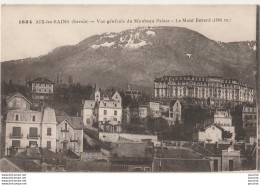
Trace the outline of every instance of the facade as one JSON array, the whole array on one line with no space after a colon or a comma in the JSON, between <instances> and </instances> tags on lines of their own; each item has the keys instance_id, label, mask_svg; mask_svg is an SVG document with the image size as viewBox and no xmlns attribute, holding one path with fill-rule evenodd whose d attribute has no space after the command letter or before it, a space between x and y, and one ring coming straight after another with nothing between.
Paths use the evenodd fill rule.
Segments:
<instances>
[{"instance_id":1,"label":"facade","mask_svg":"<svg viewBox=\"0 0 260 185\"><path fill-rule=\"evenodd\" d=\"M83 122L85 127L92 127L94 122L96 121L96 113L95 115L96 101L94 100L85 100L84 103L82 114L83 118Z\"/></svg>"},{"instance_id":2,"label":"facade","mask_svg":"<svg viewBox=\"0 0 260 185\"><path fill-rule=\"evenodd\" d=\"M179 100L173 100L170 102L169 117L171 119L172 119L174 126L177 122L178 123L180 124L182 121L181 117L182 113L181 115L182 111L182 106Z\"/></svg>"},{"instance_id":3,"label":"facade","mask_svg":"<svg viewBox=\"0 0 260 185\"><path fill-rule=\"evenodd\" d=\"M127 96L131 96L132 99L138 99L142 97L142 92L140 91L136 91L131 89L130 85L129 84L126 91L125 92L126 97Z\"/></svg>"},{"instance_id":4,"label":"facade","mask_svg":"<svg viewBox=\"0 0 260 185\"><path fill-rule=\"evenodd\" d=\"M212 101L217 102L221 104L228 101L232 101L237 103L248 102L253 103L254 99L254 90L246 84L235 79L224 79L220 77L209 76L207 77L199 77L188 75L190 76L164 76L160 78L156 78L154 81L154 94L155 98L184 98L186 97L203 99L207 100L208 98Z\"/></svg>"},{"instance_id":5,"label":"facade","mask_svg":"<svg viewBox=\"0 0 260 185\"><path fill-rule=\"evenodd\" d=\"M54 82L46 78L39 77L29 82L29 86L31 95L31 98L35 101L39 101L52 100L53 98L53 96Z\"/></svg>"},{"instance_id":6,"label":"facade","mask_svg":"<svg viewBox=\"0 0 260 185\"><path fill-rule=\"evenodd\" d=\"M214 114L214 124L215 124L219 126L223 129L230 132L231 134L232 132L232 137L229 139L234 140L235 140L235 128L236 127L232 126L232 118L229 111L221 110L216 110Z\"/></svg>"},{"instance_id":7,"label":"facade","mask_svg":"<svg viewBox=\"0 0 260 185\"><path fill-rule=\"evenodd\" d=\"M83 115L83 122L84 126L88 127L88 126L92 127L94 122L98 123L99 127L102 131L111 132L120 132L121 130L122 116L122 98L118 91L114 92L114 93L110 91L102 91L97 88L95 89L97 89L94 94L94 100L84 100Z\"/></svg>"},{"instance_id":8,"label":"facade","mask_svg":"<svg viewBox=\"0 0 260 185\"><path fill-rule=\"evenodd\" d=\"M222 140L222 131L223 129L218 126L214 124L212 124L202 129L196 130L192 135L192 139L195 141L203 142L214 143L218 142Z\"/></svg>"},{"instance_id":9,"label":"facade","mask_svg":"<svg viewBox=\"0 0 260 185\"><path fill-rule=\"evenodd\" d=\"M11 95L6 98L7 108L8 110L15 109L19 109L30 110L31 102L21 94L20 93L16 93Z\"/></svg>"},{"instance_id":10,"label":"facade","mask_svg":"<svg viewBox=\"0 0 260 185\"><path fill-rule=\"evenodd\" d=\"M161 115L160 107L160 103L158 102L148 102L148 115L150 115L152 117L160 117Z\"/></svg>"},{"instance_id":11,"label":"facade","mask_svg":"<svg viewBox=\"0 0 260 185\"><path fill-rule=\"evenodd\" d=\"M243 106L242 115L243 128L247 129L250 128L256 129L257 120L257 116L256 111L257 113L256 109L257 110L255 106Z\"/></svg>"},{"instance_id":12,"label":"facade","mask_svg":"<svg viewBox=\"0 0 260 185\"><path fill-rule=\"evenodd\" d=\"M54 109L46 108L41 112L30 110L16 109L18 110L9 110L7 114L6 123L6 136L5 140L6 154L7 155L10 148L14 147L18 149L23 148L30 146L37 146L49 149L56 152L56 120L55 113Z\"/></svg>"},{"instance_id":13,"label":"facade","mask_svg":"<svg viewBox=\"0 0 260 185\"><path fill-rule=\"evenodd\" d=\"M82 153L83 151L83 127L82 118L80 117L56 116L57 122L57 130L56 128L57 136L57 151L62 151L70 149L71 150L77 153Z\"/></svg>"}]
</instances>

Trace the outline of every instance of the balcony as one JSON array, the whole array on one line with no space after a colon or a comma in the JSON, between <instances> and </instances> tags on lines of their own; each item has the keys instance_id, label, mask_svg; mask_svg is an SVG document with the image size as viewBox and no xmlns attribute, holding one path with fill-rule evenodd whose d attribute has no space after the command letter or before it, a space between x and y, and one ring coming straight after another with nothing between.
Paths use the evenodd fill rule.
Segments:
<instances>
[{"instance_id":1,"label":"balcony","mask_svg":"<svg viewBox=\"0 0 260 185\"><path fill-rule=\"evenodd\" d=\"M39 134L35 135L29 135L31 134L27 135L27 139L39 139L40 137L40 135Z\"/></svg>"},{"instance_id":2,"label":"balcony","mask_svg":"<svg viewBox=\"0 0 260 185\"><path fill-rule=\"evenodd\" d=\"M70 138L70 142L78 142L78 140Z\"/></svg>"},{"instance_id":3,"label":"balcony","mask_svg":"<svg viewBox=\"0 0 260 185\"><path fill-rule=\"evenodd\" d=\"M11 133L10 136L10 138L14 138L21 139L23 136L23 134L19 133L21 134L15 134Z\"/></svg>"},{"instance_id":4,"label":"balcony","mask_svg":"<svg viewBox=\"0 0 260 185\"><path fill-rule=\"evenodd\" d=\"M61 132L69 132L69 131L68 127L67 129L62 129L61 127Z\"/></svg>"}]
</instances>

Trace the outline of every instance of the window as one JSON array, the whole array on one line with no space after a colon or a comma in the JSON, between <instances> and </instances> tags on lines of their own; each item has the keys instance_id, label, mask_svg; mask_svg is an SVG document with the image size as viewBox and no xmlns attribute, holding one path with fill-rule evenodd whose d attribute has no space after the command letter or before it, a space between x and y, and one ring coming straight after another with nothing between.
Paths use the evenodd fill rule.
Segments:
<instances>
[{"instance_id":1,"label":"window","mask_svg":"<svg viewBox=\"0 0 260 185\"><path fill-rule=\"evenodd\" d=\"M12 140L12 146L15 147L20 147L20 140Z\"/></svg>"},{"instance_id":2,"label":"window","mask_svg":"<svg viewBox=\"0 0 260 185\"><path fill-rule=\"evenodd\" d=\"M51 149L51 141L47 141L47 149Z\"/></svg>"},{"instance_id":3,"label":"window","mask_svg":"<svg viewBox=\"0 0 260 185\"><path fill-rule=\"evenodd\" d=\"M117 118L112 119L115 121L117 121Z\"/></svg>"},{"instance_id":4,"label":"window","mask_svg":"<svg viewBox=\"0 0 260 185\"><path fill-rule=\"evenodd\" d=\"M29 146L33 146L31 145L36 146L37 146L37 141L29 141Z\"/></svg>"},{"instance_id":5,"label":"window","mask_svg":"<svg viewBox=\"0 0 260 185\"><path fill-rule=\"evenodd\" d=\"M117 104L115 104L115 107L117 107Z\"/></svg>"},{"instance_id":6,"label":"window","mask_svg":"<svg viewBox=\"0 0 260 185\"><path fill-rule=\"evenodd\" d=\"M19 117L20 117L19 114L15 114L15 121L19 121L20 120Z\"/></svg>"},{"instance_id":7,"label":"window","mask_svg":"<svg viewBox=\"0 0 260 185\"><path fill-rule=\"evenodd\" d=\"M37 128L35 127L30 127L29 134L29 136L33 137L37 137Z\"/></svg>"},{"instance_id":8,"label":"window","mask_svg":"<svg viewBox=\"0 0 260 185\"><path fill-rule=\"evenodd\" d=\"M104 106L106 106L106 103L104 103Z\"/></svg>"},{"instance_id":9,"label":"window","mask_svg":"<svg viewBox=\"0 0 260 185\"><path fill-rule=\"evenodd\" d=\"M67 130L67 123L65 123L65 130Z\"/></svg>"},{"instance_id":10,"label":"window","mask_svg":"<svg viewBox=\"0 0 260 185\"><path fill-rule=\"evenodd\" d=\"M12 135L15 136L21 136L21 127L13 127Z\"/></svg>"},{"instance_id":11,"label":"window","mask_svg":"<svg viewBox=\"0 0 260 185\"><path fill-rule=\"evenodd\" d=\"M218 160L215 159L214 162L214 172L217 172L218 170Z\"/></svg>"},{"instance_id":12,"label":"window","mask_svg":"<svg viewBox=\"0 0 260 185\"><path fill-rule=\"evenodd\" d=\"M36 116L34 115L32 115L32 121L35 122L36 120Z\"/></svg>"},{"instance_id":13,"label":"window","mask_svg":"<svg viewBox=\"0 0 260 185\"><path fill-rule=\"evenodd\" d=\"M104 110L104 115L107 115L107 110Z\"/></svg>"},{"instance_id":14,"label":"window","mask_svg":"<svg viewBox=\"0 0 260 185\"><path fill-rule=\"evenodd\" d=\"M117 111L114 111L114 115L117 115Z\"/></svg>"},{"instance_id":15,"label":"window","mask_svg":"<svg viewBox=\"0 0 260 185\"><path fill-rule=\"evenodd\" d=\"M51 128L47 128L47 135L50 136L51 136Z\"/></svg>"},{"instance_id":16,"label":"window","mask_svg":"<svg viewBox=\"0 0 260 185\"><path fill-rule=\"evenodd\" d=\"M233 171L233 165L234 161L233 160L229 160L229 171Z\"/></svg>"}]
</instances>

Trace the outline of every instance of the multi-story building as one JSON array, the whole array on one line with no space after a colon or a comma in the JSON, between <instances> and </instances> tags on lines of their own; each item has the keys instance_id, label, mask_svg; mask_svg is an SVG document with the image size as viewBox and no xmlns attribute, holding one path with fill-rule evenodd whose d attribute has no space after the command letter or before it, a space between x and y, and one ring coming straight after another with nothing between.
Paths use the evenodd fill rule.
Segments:
<instances>
[{"instance_id":1,"label":"multi-story building","mask_svg":"<svg viewBox=\"0 0 260 185\"><path fill-rule=\"evenodd\" d=\"M77 153L78 154L82 152L83 152L83 127L82 118L80 117L59 116L58 116L56 117L57 121L57 130L56 128L57 136L57 149L58 151L67 150L69 149Z\"/></svg>"},{"instance_id":2,"label":"multi-story building","mask_svg":"<svg viewBox=\"0 0 260 185\"><path fill-rule=\"evenodd\" d=\"M30 110L31 102L21 94L19 93L15 93L11 95L6 98L7 105L7 109L10 110L15 109L19 109Z\"/></svg>"},{"instance_id":3,"label":"multi-story building","mask_svg":"<svg viewBox=\"0 0 260 185\"><path fill-rule=\"evenodd\" d=\"M31 98L35 101L40 101L51 100L53 97L54 82L46 78L45 78L40 77L33 80L28 83L30 90Z\"/></svg>"},{"instance_id":4,"label":"multi-story building","mask_svg":"<svg viewBox=\"0 0 260 185\"><path fill-rule=\"evenodd\" d=\"M251 128L256 129L257 119L256 107L254 106L243 106L242 115L243 128L248 129L246 128Z\"/></svg>"},{"instance_id":5,"label":"multi-story building","mask_svg":"<svg viewBox=\"0 0 260 185\"><path fill-rule=\"evenodd\" d=\"M96 89L94 97L94 100L86 100L84 101L84 105L82 113L83 113L83 124L86 126L93 126L93 123L96 122L99 124L99 129L104 130L112 132L118 132L121 130L122 116L122 98L118 91L112 93L109 91L102 91L98 89Z\"/></svg>"},{"instance_id":6,"label":"multi-story building","mask_svg":"<svg viewBox=\"0 0 260 185\"><path fill-rule=\"evenodd\" d=\"M84 100L83 111L82 110L83 122L85 127L92 127L94 122L96 121L96 115L95 110L97 103L95 100Z\"/></svg>"},{"instance_id":7,"label":"multi-story building","mask_svg":"<svg viewBox=\"0 0 260 185\"><path fill-rule=\"evenodd\" d=\"M45 108L44 110L40 112L31 110L18 109L14 110L9 110L7 114L6 123L6 136L5 141L6 153L7 155L10 148L15 148L19 150L21 148L25 148L29 146L36 146L49 149L56 152L56 120L55 113L54 109L49 108Z\"/></svg>"},{"instance_id":8,"label":"multi-story building","mask_svg":"<svg viewBox=\"0 0 260 185\"><path fill-rule=\"evenodd\" d=\"M211 76L205 77L199 77L188 75L190 76L164 76L160 78L156 78L154 81L154 94L155 98L186 98L184 97L196 98L204 100L208 100L209 98L211 104L218 106L224 103L224 102L231 101L238 104L244 102L248 102L253 103L254 99L254 90L246 84L235 79L224 79L220 77Z\"/></svg>"},{"instance_id":9,"label":"multi-story building","mask_svg":"<svg viewBox=\"0 0 260 185\"><path fill-rule=\"evenodd\" d=\"M125 92L126 97L127 96L131 96L132 99L138 99L142 97L142 92L141 91L133 90L131 88L129 84L126 91Z\"/></svg>"},{"instance_id":10,"label":"multi-story building","mask_svg":"<svg viewBox=\"0 0 260 185\"><path fill-rule=\"evenodd\" d=\"M229 139L234 140L235 140L235 128L232 124L232 117L229 111L221 110L216 110L214 114L214 119L213 123L217 125L222 128L222 129L231 133L232 133L232 137Z\"/></svg>"}]
</instances>

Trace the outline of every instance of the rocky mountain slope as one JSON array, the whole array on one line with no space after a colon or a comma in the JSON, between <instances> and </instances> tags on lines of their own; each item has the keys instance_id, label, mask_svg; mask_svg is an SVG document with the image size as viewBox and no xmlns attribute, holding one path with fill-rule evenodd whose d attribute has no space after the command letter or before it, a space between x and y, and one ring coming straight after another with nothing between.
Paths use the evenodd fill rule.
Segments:
<instances>
[{"instance_id":1,"label":"rocky mountain slope","mask_svg":"<svg viewBox=\"0 0 260 185\"><path fill-rule=\"evenodd\" d=\"M2 79L7 81L11 79L16 82L24 83L25 78L29 76L34 77L43 76L55 81L58 73L62 76L63 82L67 82L68 76L72 76L74 82L79 82L83 84L92 83L98 83L101 87L109 86L113 86L117 88L126 88L126 83L138 85L139 86L153 88L153 81L155 77L159 77L165 75L188 75L188 74L201 76L214 75L221 76L225 78L236 78L254 86L254 79L256 68L256 45L255 41L250 41L226 43L214 41L198 33L188 29L179 27L139 27L139 28L123 31L119 33L106 33L89 37L75 45L69 46L63 46L55 49L46 55L34 58L2 62L1 66L2 74Z\"/></svg>"}]
</instances>

